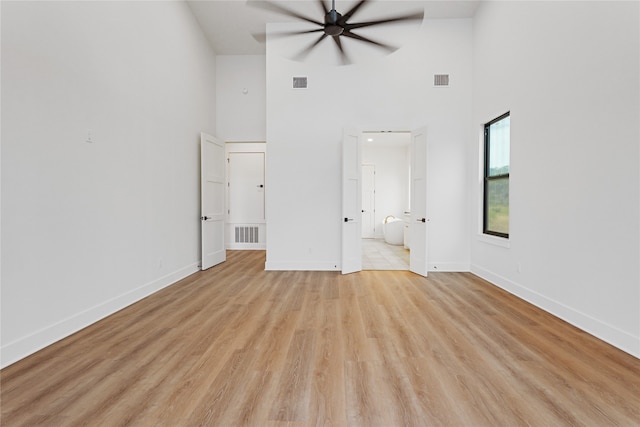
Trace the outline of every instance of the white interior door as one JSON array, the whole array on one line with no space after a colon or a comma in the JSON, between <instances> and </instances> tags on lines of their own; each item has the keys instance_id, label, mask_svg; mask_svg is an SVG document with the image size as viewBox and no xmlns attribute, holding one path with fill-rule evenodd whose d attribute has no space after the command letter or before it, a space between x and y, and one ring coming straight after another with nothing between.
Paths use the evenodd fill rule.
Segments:
<instances>
[{"instance_id":1,"label":"white interior door","mask_svg":"<svg viewBox=\"0 0 640 427\"><path fill-rule=\"evenodd\" d=\"M362 166L362 238L375 238L375 165L366 164Z\"/></svg>"},{"instance_id":2,"label":"white interior door","mask_svg":"<svg viewBox=\"0 0 640 427\"><path fill-rule=\"evenodd\" d=\"M410 237L411 246L410 255L410 271L414 272L426 277L428 273L428 228L429 220L427 214L427 136L425 127L412 132L411 153L411 159L412 163L411 172L411 208Z\"/></svg>"},{"instance_id":3,"label":"white interior door","mask_svg":"<svg viewBox=\"0 0 640 427\"><path fill-rule=\"evenodd\" d=\"M224 239L225 195L225 148L223 143L213 136L202 133L201 138L201 230L202 256L201 269L205 270L226 260L226 253Z\"/></svg>"},{"instance_id":4,"label":"white interior door","mask_svg":"<svg viewBox=\"0 0 640 427\"><path fill-rule=\"evenodd\" d=\"M343 134L343 148L342 201L342 273L344 274L361 271L362 267L361 216L361 187L360 183L361 177L361 149L360 132L345 130Z\"/></svg>"},{"instance_id":5,"label":"white interior door","mask_svg":"<svg viewBox=\"0 0 640 427\"><path fill-rule=\"evenodd\" d=\"M229 152L228 173L229 192L228 205L229 223L259 223L264 222L265 216L264 177L265 153L259 152Z\"/></svg>"}]
</instances>

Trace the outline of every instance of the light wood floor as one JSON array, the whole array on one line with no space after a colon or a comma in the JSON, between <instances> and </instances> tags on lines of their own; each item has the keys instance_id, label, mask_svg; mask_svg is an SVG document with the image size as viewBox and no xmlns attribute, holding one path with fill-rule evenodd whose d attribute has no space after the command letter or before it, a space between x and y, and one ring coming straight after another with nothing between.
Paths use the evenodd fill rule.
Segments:
<instances>
[{"instance_id":1,"label":"light wood floor","mask_svg":"<svg viewBox=\"0 0 640 427\"><path fill-rule=\"evenodd\" d=\"M2 425L11 426L156 426L313 426L320 425L381 426L637 426L640 422L640 361L582 332L467 273L432 273L427 280L407 272L370 271L344 276L336 272L264 272L264 252L230 252L227 263L192 276L1 371Z\"/></svg>"}]
</instances>

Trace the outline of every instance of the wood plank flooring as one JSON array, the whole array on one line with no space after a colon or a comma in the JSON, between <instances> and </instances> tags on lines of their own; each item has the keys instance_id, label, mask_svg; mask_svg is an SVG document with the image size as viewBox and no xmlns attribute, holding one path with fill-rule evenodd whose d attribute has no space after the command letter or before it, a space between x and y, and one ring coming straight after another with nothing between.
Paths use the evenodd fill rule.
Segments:
<instances>
[{"instance_id":1,"label":"wood plank flooring","mask_svg":"<svg viewBox=\"0 0 640 427\"><path fill-rule=\"evenodd\" d=\"M232 251L226 263L187 278L1 371L2 426L505 426L640 426L640 361L604 343L468 273L431 273L427 279L405 272L369 271L343 276L336 272L264 272L264 251Z\"/></svg>"}]
</instances>

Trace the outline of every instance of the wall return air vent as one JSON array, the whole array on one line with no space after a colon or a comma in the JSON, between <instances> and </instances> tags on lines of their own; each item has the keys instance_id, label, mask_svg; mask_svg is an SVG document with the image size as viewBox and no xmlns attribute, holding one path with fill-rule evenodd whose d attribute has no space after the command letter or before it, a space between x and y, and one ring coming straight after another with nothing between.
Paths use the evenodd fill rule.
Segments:
<instances>
[{"instance_id":1,"label":"wall return air vent","mask_svg":"<svg viewBox=\"0 0 640 427\"><path fill-rule=\"evenodd\" d=\"M307 77L293 77L293 88L296 89L306 89L307 87Z\"/></svg>"},{"instance_id":2,"label":"wall return air vent","mask_svg":"<svg viewBox=\"0 0 640 427\"><path fill-rule=\"evenodd\" d=\"M235 243L259 243L259 227L257 226L235 226Z\"/></svg>"},{"instance_id":3,"label":"wall return air vent","mask_svg":"<svg viewBox=\"0 0 640 427\"><path fill-rule=\"evenodd\" d=\"M449 75L447 74L435 74L434 77L434 86L437 87L445 87L449 86Z\"/></svg>"}]
</instances>

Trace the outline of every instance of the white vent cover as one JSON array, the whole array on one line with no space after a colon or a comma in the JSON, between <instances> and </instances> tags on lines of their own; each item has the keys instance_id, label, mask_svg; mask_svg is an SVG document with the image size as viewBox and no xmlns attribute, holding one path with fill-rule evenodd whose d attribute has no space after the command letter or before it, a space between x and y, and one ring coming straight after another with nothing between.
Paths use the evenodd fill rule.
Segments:
<instances>
[{"instance_id":1,"label":"white vent cover","mask_svg":"<svg viewBox=\"0 0 640 427\"><path fill-rule=\"evenodd\" d=\"M307 87L307 77L293 77L293 88L296 89L306 89Z\"/></svg>"},{"instance_id":2,"label":"white vent cover","mask_svg":"<svg viewBox=\"0 0 640 427\"><path fill-rule=\"evenodd\" d=\"M259 243L259 226L235 226L235 243Z\"/></svg>"},{"instance_id":3,"label":"white vent cover","mask_svg":"<svg viewBox=\"0 0 640 427\"><path fill-rule=\"evenodd\" d=\"M435 74L434 77L434 86L437 87L444 87L449 86L449 75L447 74Z\"/></svg>"}]
</instances>

